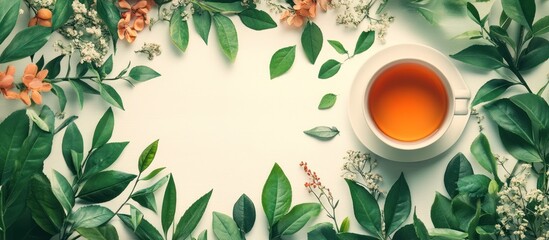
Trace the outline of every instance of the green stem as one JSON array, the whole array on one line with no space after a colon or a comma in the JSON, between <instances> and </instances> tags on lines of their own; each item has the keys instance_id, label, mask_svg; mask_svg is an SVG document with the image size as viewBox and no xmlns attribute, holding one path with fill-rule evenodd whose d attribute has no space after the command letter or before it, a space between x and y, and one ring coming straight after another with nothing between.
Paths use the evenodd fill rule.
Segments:
<instances>
[{"instance_id":1,"label":"green stem","mask_svg":"<svg viewBox=\"0 0 549 240\"><path fill-rule=\"evenodd\" d=\"M533 93L533 92L523 77L515 66L509 66L509 68L514 75L518 78L521 83L526 89L529 93Z\"/></svg>"},{"instance_id":2,"label":"green stem","mask_svg":"<svg viewBox=\"0 0 549 240\"><path fill-rule=\"evenodd\" d=\"M119 207L114 213L112 217L107 222L111 220L114 216L118 214L122 208L131 198L131 197L135 190L137 185L140 180L141 172L139 172L136 178L136 180L127 198L126 199Z\"/></svg>"},{"instance_id":3,"label":"green stem","mask_svg":"<svg viewBox=\"0 0 549 240\"><path fill-rule=\"evenodd\" d=\"M80 80L84 79L91 80L97 79L97 77L94 77L88 76L86 77L70 77L60 78L50 79L49 82L52 83L56 83L66 81L76 80ZM102 79L102 81L111 81L118 80L121 78L104 78L106 79Z\"/></svg>"}]
</instances>

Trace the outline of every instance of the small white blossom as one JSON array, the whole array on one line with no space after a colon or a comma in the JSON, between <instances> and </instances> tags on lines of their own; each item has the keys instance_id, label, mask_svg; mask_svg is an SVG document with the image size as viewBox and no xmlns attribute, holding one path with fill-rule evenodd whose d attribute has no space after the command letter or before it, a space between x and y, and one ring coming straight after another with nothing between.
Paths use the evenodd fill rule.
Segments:
<instances>
[{"instance_id":1,"label":"small white blossom","mask_svg":"<svg viewBox=\"0 0 549 240\"><path fill-rule=\"evenodd\" d=\"M23 9L19 9L19 15L23 15L24 14L24 10Z\"/></svg>"}]
</instances>

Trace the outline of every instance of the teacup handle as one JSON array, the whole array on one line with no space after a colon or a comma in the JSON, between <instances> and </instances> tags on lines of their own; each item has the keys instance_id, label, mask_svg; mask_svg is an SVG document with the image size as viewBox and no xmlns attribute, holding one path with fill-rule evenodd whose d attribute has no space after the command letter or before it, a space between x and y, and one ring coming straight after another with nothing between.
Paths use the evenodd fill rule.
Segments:
<instances>
[{"instance_id":1,"label":"teacup handle","mask_svg":"<svg viewBox=\"0 0 549 240\"><path fill-rule=\"evenodd\" d=\"M469 90L465 89L458 89L454 91L454 115L467 115L469 111L469 106L470 94Z\"/></svg>"}]
</instances>

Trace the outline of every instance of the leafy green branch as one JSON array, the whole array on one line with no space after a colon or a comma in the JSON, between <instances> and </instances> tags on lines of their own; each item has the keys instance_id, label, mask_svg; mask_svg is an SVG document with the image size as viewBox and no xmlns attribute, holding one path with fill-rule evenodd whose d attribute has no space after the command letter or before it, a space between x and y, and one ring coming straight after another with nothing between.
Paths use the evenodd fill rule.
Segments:
<instances>
[{"instance_id":1,"label":"leafy green branch","mask_svg":"<svg viewBox=\"0 0 549 240\"><path fill-rule=\"evenodd\" d=\"M351 55L341 42L334 40L328 40L328 43L340 54L348 56L341 62L334 59L327 60L321 67L317 78L324 79L330 78L337 74L344 62L348 61L357 55L364 52L370 48L373 44L375 39L375 32L371 31L365 32L363 31L360 35L356 43L354 51L352 55Z\"/></svg>"}]
</instances>

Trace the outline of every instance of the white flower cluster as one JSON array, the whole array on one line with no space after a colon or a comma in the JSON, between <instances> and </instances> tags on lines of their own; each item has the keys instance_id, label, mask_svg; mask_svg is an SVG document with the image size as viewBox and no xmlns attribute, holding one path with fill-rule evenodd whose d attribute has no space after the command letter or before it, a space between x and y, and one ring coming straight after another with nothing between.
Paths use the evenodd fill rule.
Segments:
<instances>
[{"instance_id":1,"label":"white flower cluster","mask_svg":"<svg viewBox=\"0 0 549 240\"><path fill-rule=\"evenodd\" d=\"M142 53L146 54L149 60L153 60L155 56L159 56L161 54L160 45L159 45L155 43L144 43L144 44L140 50L134 51L137 53Z\"/></svg>"},{"instance_id":2,"label":"white flower cluster","mask_svg":"<svg viewBox=\"0 0 549 240\"><path fill-rule=\"evenodd\" d=\"M36 9L47 8L51 10L53 10L55 4L55 0L30 0L29 2L33 8L34 7Z\"/></svg>"},{"instance_id":3,"label":"white flower cluster","mask_svg":"<svg viewBox=\"0 0 549 240\"><path fill-rule=\"evenodd\" d=\"M384 13L376 17L371 15L379 5L384 3L386 0L332 0L331 5L337 12L336 23L355 28L365 20L369 20L368 30L372 30L376 32L379 40L383 43L385 42L385 38L389 25L394 21L394 17L390 16L386 13Z\"/></svg>"},{"instance_id":4,"label":"white flower cluster","mask_svg":"<svg viewBox=\"0 0 549 240\"><path fill-rule=\"evenodd\" d=\"M283 0L266 0L266 3L268 7L270 12L272 12L276 14L280 14L287 9L290 8L289 4L287 3ZM259 4L261 1L259 0L254 1L255 4Z\"/></svg>"},{"instance_id":5,"label":"white flower cluster","mask_svg":"<svg viewBox=\"0 0 549 240\"><path fill-rule=\"evenodd\" d=\"M74 12L73 16L64 27L60 29L60 33L71 41L68 46L55 45L60 49L62 54L71 52L75 49L80 52L80 62L94 63L95 65L100 66L103 62L105 57L109 51L109 47L110 35L105 25L98 15L96 10L91 7L88 9L85 4L83 4L78 1L73 1L72 6Z\"/></svg>"},{"instance_id":6,"label":"white flower cluster","mask_svg":"<svg viewBox=\"0 0 549 240\"><path fill-rule=\"evenodd\" d=\"M354 180L359 176L361 177L363 182L362 184L369 190L373 193L382 193L382 191L379 184L383 181L383 177L377 173L373 172L377 165L377 160L371 157L370 154L358 151L348 150L347 155L342 159L346 160L342 168L342 177L349 179Z\"/></svg>"},{"instance_id":7,"label":"white flower cluster","mask_svg":"<svg viewBox=\"0 0 549 240\"><path fill-rule=\"evenodd\" d=\"M527 189L526 184L530 171L530 165L523 165L521 170L516 176L512 177L509 184L505 184L498 193L499 201L496 211L499 216L499 222L496 226L500 236L506 239L524 239L549 240L549 195L537 189Z\"/></svg>"},{"instance_id":8,"label":"white flower cluster","mask_svg":"<svg viewBox=\"0 0 549 240\"><path fill-rule=\"evenodd\" d=\"M184 21L188 21L194 13L194 9L193 4L190 4L192 0L172 0L171 4L166 4L161 10L159 18L165 21L169 21L170 20L175 9L176 9L181 6L184 6L185 8L181 15Z\"/></svg>"},{"instance_id":9,"label":"white flower cluster","mask_svg":"<svg viewBox=\"0 0 549 240\"><path fill-rule=\"evenodd\" d=\"M75 50L73 45L71 44L73 43L65 43L61 41L57 40L59 41L55 41L53 45L55 51L58 52L63 55L71 55L74 51Z\"/></svg>"}]
</instances>

